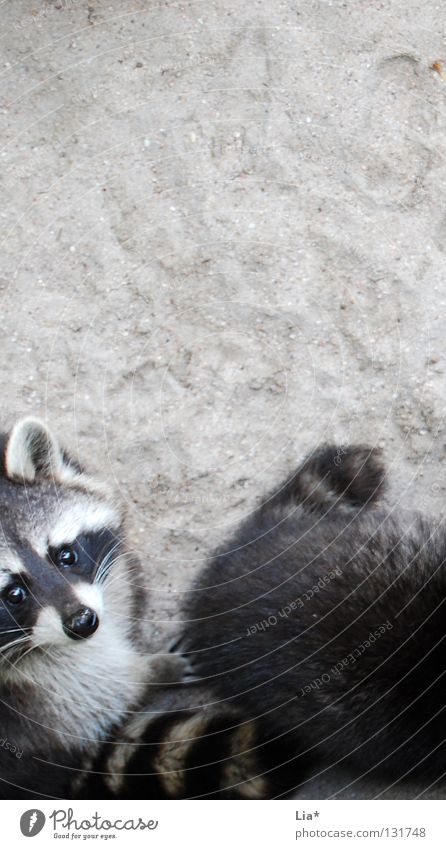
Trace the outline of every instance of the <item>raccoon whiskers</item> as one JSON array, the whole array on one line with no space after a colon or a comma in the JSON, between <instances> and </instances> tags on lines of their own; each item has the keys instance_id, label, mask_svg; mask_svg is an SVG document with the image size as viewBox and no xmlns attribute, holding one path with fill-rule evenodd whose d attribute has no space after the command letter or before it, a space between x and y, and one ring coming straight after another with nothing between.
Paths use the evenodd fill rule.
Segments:
<instances>
[{"instance_id":1,"label":"raccoon whiskers","mask_svg":"<svg viewBox=\"0 0 446 849\"><path fill-rule=\"evenodd\" d=\"M117 550L122 544L120 539L108 552L100 563L96 574L94 579L94 583L99 584L104 582L110 569L119 558L119 556L113 560L113 556Z\"/></svg>"},{"instance_id":2,"label":"raccoon whiskers","mask_svg":"<svg viewBox=\"0 0 446 849\"><path fill-rule=\"evenodd\" d=\"M102 564L94 580L93 584L100 584L104 583L114 562L116 562L110 559L107 563Z\"/></svg>"},{"instance_id":3,"label":"raccoon whiskers","mask_svg":"<svg viewBox=\"0 0 446 849\"><path fill-rule=\"evenodd\" d=\"M16 649L17 647L30 642L30 635L26 634L16 639L11 641L4 646L0 650L0 657L4 656L11 651Z\"/></svg>"},{"instance_id":4,"label":"raccoon whiskers","mask_svg":"<svg viewBox=\"0 0 446 849\"><path fill-rule=\"evenodd\" d=\"M40 647L36 644L32 644L29 648L26 649L26 651L20 653L16 661L12 665L13 668L16 669L20 661L21 661L34 650Z\"/></svg>"},{"instance_id":5,"label":"raccoon whiskers","mask_svg":"<svg viewBox=\"0 0 446 849\"><path fill-rule=\"evenodd\" d=\"M99 583L104 583L111 569L115 567L121 560L125 563L126 557L125 553L115 558L109 566L105 576ZM119 573L111 578L107 583L107 587L109 588L117 581L122 580ZM141 587L138 588L141 590Z\"/></svg>"},{"instance_id":6,"label":"raccoon whiskers","mask_svg":"<svg viewBox=\"0 0 446 849\"><path fill-rule=\"evenodd\" d=\"M125 562L126 558L125 553L116 557L108 563L105 569L101 568L101 571L98 577L94 579L94 584L102 584L106 581L111 570L121 561ZM108 584L109 587L115 580L119 580L121 576L117 575Z\"/></svg>"}]
</instances>

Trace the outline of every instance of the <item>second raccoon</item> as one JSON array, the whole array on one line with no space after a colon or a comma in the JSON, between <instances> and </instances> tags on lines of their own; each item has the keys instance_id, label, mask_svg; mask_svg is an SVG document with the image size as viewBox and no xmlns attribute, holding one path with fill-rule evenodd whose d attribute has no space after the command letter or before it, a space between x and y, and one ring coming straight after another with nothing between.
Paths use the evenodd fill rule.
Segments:
<instances>
[{"instance_id":1,"label":"second raccoon","mask_svg":"<svg viewBox=\"0 0 446 849\"><path fill-rule=\"evenodd\" d=\"M197 579L186 604L181 650L186 653L197 679L211 689L219 706L231 706L259 729L259 740L276 751L277 766L257 773L257 792L269 796L290 793L311 775L335 764L348 766L353 780L367 774L386 782L420 776L429 784L442 778L446 761L446 522L429 521L416 514L404 520L398 518L398 508L383 502L384 472L379 453L362 446L343 449L327 445L311 454L298 470L271 493L228 541L220 547ZM247 739L245 748L254 751Z\"/></svg>"}]
</instances>

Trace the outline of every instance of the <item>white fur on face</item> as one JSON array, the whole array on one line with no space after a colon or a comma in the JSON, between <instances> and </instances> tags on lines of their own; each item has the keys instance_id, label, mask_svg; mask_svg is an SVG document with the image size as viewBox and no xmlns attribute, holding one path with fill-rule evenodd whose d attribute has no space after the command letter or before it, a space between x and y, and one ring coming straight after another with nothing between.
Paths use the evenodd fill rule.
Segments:
<instances>
[{"instance_id":1,"label":"white fur on face","mask_svg":"<svg viewBox=\"0 0 446 849\"><path fill-rule=\"evenodd\" d=\"M64 634L65 642L57 644L57 652L53 637L52 645L44 647L41 653L31 652L17 665L6 665L4 674L11 681L30 687L29 719L36 724L41 752L47 757L49 741L58 740L65 748L82 747L91 751L92 746L124 715L137 700L144 686L141 676L141 657L123 634L118 624L105 618L103 624L93 636L85 641L74 641ZM58 635L58 623L46 614L42 622L45 627L46 635Z\"/></svg>"},{"instance_id":2,"label":"white fur on face","mask_svg":"<svg viewBox=\"0 0 446 849\"><path fill-rule=\"evenodd\" d=\"M63 631L61 616L53 606L46 606L40 612L33 630L33 641L35 645L44 646L50 646L65 645L71 638Z\"/></svg>"},{"instance_id":3,"label":"white fur on face","mask_svg":"<svg viewBox=\"0 0 446 849\"><path fill-rule=\"evenodd\" d=\"M59 646L73 643L73 640L64 632L61 613L53 606L47 605L39 612L36 623L33 629L33 641L36 645L43 646ZM79 600L79 608L83 607L87 607L93 610L100 616L103 611L103 605L102 592L98 587L85 583L80 583L72 587L74 593Z\"/></svg>"},{"instance_id":4,"label":"white fur on face","mask_svg":"<svg viewBox=\"0 0 446 849\"><path fill-rule=\"evenodd\" d=\"M73 542L82 532L97 532L105 528L119 528L120 518L117 511L110 505L85 499L85 501L63 508L60 516L56 521L49 533L49 545L54 547Z\"/></svg>"},{"instance_id":5,"label":"white fur on face","mask_svg":"<svg viewBox=\"0 0 446 849\"><path fill-rule=\"evenodd\" d=\"M20 573L26 573L26 569L24 564L18 556L17 554L10 550L7 550L3 553L0 548L0 558L2 565L0 568L0 592L10 583L14 576Z\"/></svg>"},{"instance_id":6,"label":"white fur on face","mask_svg":"<svg viewBox=\"0 0 446 849\"><path fill-rule=\"evenodd\" d=\"M100 616L103 611L103 597L102 592L99 586L83 582L81 583L72 585L72 590L79 600L80 606L87 607L95 611Z\"/></svg>"}]
</instances>

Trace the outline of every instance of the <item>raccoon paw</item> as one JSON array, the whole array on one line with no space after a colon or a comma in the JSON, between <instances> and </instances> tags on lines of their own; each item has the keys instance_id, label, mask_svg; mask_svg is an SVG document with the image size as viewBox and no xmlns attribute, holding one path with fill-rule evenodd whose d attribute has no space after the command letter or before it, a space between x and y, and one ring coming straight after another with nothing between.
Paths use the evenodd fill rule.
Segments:
<instances>
[{"instance_id":1,"label":"raccoon paw","mask_svg":"<svg viewBox=\"0 0 446 849\"><path fill-rule=\"evenodd\" d=\"M154 655L150 660L150 671L151 683L163 685L168 684L175 685L191 683L195 680L191 666L188 658L180 654L171 653Z\"/></svg>"}]
</instances>

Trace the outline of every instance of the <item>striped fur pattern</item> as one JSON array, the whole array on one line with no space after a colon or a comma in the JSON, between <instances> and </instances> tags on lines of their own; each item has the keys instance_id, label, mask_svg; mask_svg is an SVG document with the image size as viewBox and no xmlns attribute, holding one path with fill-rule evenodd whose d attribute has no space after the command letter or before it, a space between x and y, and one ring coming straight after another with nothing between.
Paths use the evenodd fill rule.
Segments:
<instances>
[{"instance_id":1,"label":"striped fur pattern","mask_svg":"<svg viewBox=\"0 0 446 849\"><path fill-rule=\"evenodd\" d=\"M86 798L259 799L268 798L274 772L285 771L277 763L278 751L264 746L254 723L242 721L236 711L215 705L203 706L198 710L196 704L192 710L184 707L190 699L190 695L180 691L176 695L179 709L172 711L173 696L158 699L158 703L166 702L166 710L151 714L143 714L123 728L119 729L109 744L103 745L84 773L79 776L75 789L77 797ZM284 758L284 750L281 746L280 753Z\"/></svg>"}]
</instances>

